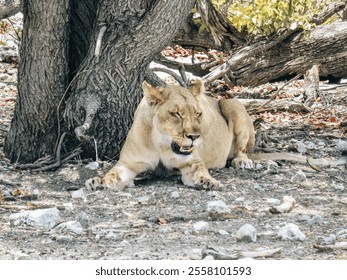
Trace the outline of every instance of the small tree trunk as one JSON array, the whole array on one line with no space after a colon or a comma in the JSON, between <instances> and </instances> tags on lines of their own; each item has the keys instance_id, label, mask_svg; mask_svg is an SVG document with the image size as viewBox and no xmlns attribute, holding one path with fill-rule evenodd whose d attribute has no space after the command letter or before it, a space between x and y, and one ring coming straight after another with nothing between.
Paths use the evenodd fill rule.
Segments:
<instances>
[{"instance_id":1,"label":"small tree trunk","mask_svg":"<svg viewBox=\"0 0 347 280\"><path fill-rule=\"evenodd\" d=\"M162 50L173 38L184 22L194 4L194 0L184 1L177 0L159 1L136 0L124 1L116 1L100 0L97 21L93 33L90 47L85 61L76 75L64 113L65 127L67 131L75 131L78 140L91 140L90 136L97 140L99 156L105 158L112 158L117 157L131 125L134 112L142 96L141 85L149 64L156 54ZM95 156L94 142L90 141L84 146L85 156ZM73 134L69 142L70 149L78 145Z\"/></svg>"},{"instance_id":2,"label":"small tree trunk","mask_svg":"<svg viewBox=\"0 0 347 280\"><path fill-rule=\"evenodd\" d=\"M68 64L69 16L69 0L54 1L40 0L33 1L23 0L24 27L20 52L21 61L19 67L18 99L16 103L14 116L4 147L5 155L13 162L31 162L47 155L52 155L57 138L57 127L58 123L57 112L57 106L67 86Z\"/></svg>"}]
</instances>

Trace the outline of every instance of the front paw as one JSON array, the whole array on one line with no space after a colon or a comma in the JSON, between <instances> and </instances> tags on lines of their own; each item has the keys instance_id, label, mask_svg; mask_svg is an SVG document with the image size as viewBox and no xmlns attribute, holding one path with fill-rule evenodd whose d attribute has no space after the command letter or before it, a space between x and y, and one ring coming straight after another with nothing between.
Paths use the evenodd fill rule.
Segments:
<instances>
[{"instance_id":1,"label":"front paw","mask_svg":"<svg viewBox=\"0 0 347 280\"><path fill-rule=\"evenodd\" d=\"M195 185L199 185L207 189L217 188L220 186L220 182L219 181L215 179L210 176L199 175L195 175L193 178L194 182Z\"/></svg>"},{"instance_id":2,"label":"front paw","mask_svg":"<svg viewBox=\"0 0 347 280\"><path fill-rule=\"evenodd\" d=\"M99 177L93 177L95 178L91 178L87 180L86 179L85 186L86 190L93 191L104 189L103 182L102 184L102 179Z\"/></svg>"},{"instance_id":3,"label":"front paw","mask_svg":"<svg viewBox=\"0 0 347 280\"><path fill-rule=\"evenodd\" d=\"M248 157L238 157L234 159L233 158L232 164L235 169L240 169L238 168L245 169L253 169L253 164L252 160L247 158Z\"/></svg>"}]
</instances>

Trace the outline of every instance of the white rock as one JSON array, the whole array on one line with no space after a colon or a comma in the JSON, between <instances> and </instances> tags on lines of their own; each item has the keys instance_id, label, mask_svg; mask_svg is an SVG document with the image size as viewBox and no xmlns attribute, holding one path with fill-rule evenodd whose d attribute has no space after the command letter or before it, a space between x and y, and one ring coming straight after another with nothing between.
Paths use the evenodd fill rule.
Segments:
<instances>
[{"instance_id":1,"label":"white rock","mask_svg":"<svg viewBox=\"0 0 347 280\"><path fill-rule=\"evenodd\" d=\"M250 224L245 224L238 230L236 234L236 238L238 241L255 242L256 242L257 238L257 230Z\"/></svg>"},{"instance_id":2,"label":"white rock","mask_svg":"<svg viewBox=\"0 0 347 280\"><path fill-rule=\"evenodd\" d=\"M335 148L340 151L347 151L347 141L341 140L339 139L336 144L336 147Z\"/></svg>"},{"instance_id":3,"label":"white rock","mask_svg":"<svg viewBox=\"0 0 347 280\"><path fill-rule=\"evenodd\" d=\"M50 208L46 209L40 209L29 211L25 211L18 213L17 213L10 215L10 224L16 226L20 225L25 224L29 226L44 228L46 229L50 229L57 225L60 221L60 217L59 210L56 208Z\"/></svg>"},{"instance_id":4,"label":"white rock","mask_svg":"<svg viewBox=\"0 0 347 280\"><path fill-rule=\"evenodd\" d=\"M300 170L291 178L291 182L302 182L306 180L306 176L304 172Z\"/></svg>"},{"instance_id":5,"label":"white rock","mask_svg":"<svg viewBox=\"0 0 347 280\"><path fill-rule=\"evenodd\" d=\"M180 195L178 191L174 191L172 192L171 192L170 196L171 198L175 198L175 199L180 197Z\"/></svg>"},{"instance_id":6,"label":"white rock","mask_svg":"<svg viewBox=\"0 0 347 280\"><path fill-rule=\"evenodd\" d=\"M268 200L267 198L267 203L273 205L278 205L282 202L278 199L274 198L269 198Z\"/></svg>"},{"instance_id":7,"label":"white rock","mask_svg":"<svg viewBox=\"0 0 347 280\"><path fill-rule=\"evenodd\" d=\"M84 233L84 230L80 222L76 221L70 221L59 224L55 229L56 231L62 233L72 233L80 235Z\"/></svg>"},{"instance_id":8,"label":"white rock","mask_svg":"<svg viewBox=\"0 0 347 280\"><path fill-rule=\"evenodd\" d=\"M74 191L71 193L72 198L78 199L82 199L82 200L86 201L86 196L84 190L84 188L81 188L81 189Z\"/></svg>"},{"instance_id":9,"label":"white rock","mask_svg":"<svg viewBox=\"0 0 347 280\"><path fill-rule=\"evenodd\" d=\"M209 226L208 222L200 221L193 224L193 234L199 235L206 234L209 228Z\"/></svg>"},{"instance_id":10,"label":"white rock","mask_svg":"<svg viewBox=\"0 0 347 280\"><path fill-rule=\"evenodd\" d=\"M297 225L290 223L286 224L286 225L279 229L278 234L278 238L279 236L282 240L299 241L303 241L305 240L305 236L300 230Z\"/></svg>"},{"instance_id":11,"label":"white rock","mask_svg":"<svg viewBox=\"0 0 347 280\"><path fill-rule=\"evenodd\" d=\"M99 167L99 163L97 162L92 162L88 163L85 167L91 170L97 170Z\"/></svg>"},{"instance_id":12,"label":"white rock","mask_svg":"<svg viewBox=\"0 0 347 280\"><path fill-rule=\"evenodd\" d=\"M324 244L328 245L332 245L335 244L336 240L336 235L334 234L330 234L329 236L324 238Z\"/></svg>"},{"instance_id":13,"label":"white rock","mask_svg":"<svg viewBox=\"0 0 347 280\"><path fill-rule=\"evenodd\" d=\"M310 225L318 224L322 224L323 222L323 217L320 215L318 214L316 215L307 221Z\"/></svg>"},{"instance_id":14,"label":"white rock","mask_svg":"<svg viewBox=\"0 0 347 280\"><path fill-rule=\"evenodd\" d=\"M224 230L220 230L217 232L221 235L228 235L230 234L226 231Z\"/></svg>"},{"instance_id":15,"label":"white rock","mask_svg":"<svg viewBox=\"0 0 347 280\"><path fill-rule=\"evenodd\" d=\"M212 201L208 202L207 207L207 212L214 213L230 213L231 210L230 209L222 200L214 200L216 201Z\"/></svg>"},{"instance_id":16,"label":"white rock","mask_svg":"<svg viewBox=\"0 0 347 280\"><path fill-rule=\"evenodd\" d=\"M202 258L202 250L200 249L192 249L188 254L188 258L191 260L201 260Z\"/></svg>"},{"instance_id":17,"label":"white rock","mask_svg":"<svg viewBox=\"0 0 347 280\"><path fill-rule=\"evenodd\" d=\"M301 142L299 141L294 145L296 150L301 154L305 154L306 152L306 148L304 144Z\"/></svg>"}]
</instances>

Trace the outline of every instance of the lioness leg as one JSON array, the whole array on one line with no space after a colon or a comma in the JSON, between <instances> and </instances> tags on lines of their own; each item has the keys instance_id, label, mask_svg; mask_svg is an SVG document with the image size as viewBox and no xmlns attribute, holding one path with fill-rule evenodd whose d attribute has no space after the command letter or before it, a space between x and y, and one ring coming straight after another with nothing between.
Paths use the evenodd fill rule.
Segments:
<instances>
[{"instance_id":1,"label":"lioness leg","mask_svg":"<svg viewBox=\"0 0 347 280\"><path fill-rule=\"evenodd\" d=\"M182 180L184 185L190 186L199 185L208 188L214 188L219 186L220 182L216 180L210 175L208 170L206 166L202 162L198 162L180 169L180 170L182 174Z\"/></svg>"},{"instance_id":2,"label":"lioness leg","mask_svg":"<svg viewBox=\"0 0 347 280\"><path fill-rule=\"evenodd\" d=\"M232 148L229 155L229 158L234 157L232 163L235 168L252 168L254 163L248 158L246 153L249 152L254 145L255 140L253 124L252 121L245 108L240 102L235 99L228 99L226 100L221 100L220 103L221 112L226 119L228 123L229 129L232 135L233 139L233 143Z\"/></svg>"},{"instance_id":3,"label":"lioness leg","mask_svg":"<svg viewBox=\"0 0 347 280\"><path fill-rule=\"evenodd\" d=\"M94 190L98 188L116 188L121 189L126 186L130 186L134 184L134 179L136 175L144 171L149 169L148 164L144 163L139 163L133 164L130 166L120 161L112 168L111 168L103 178L97 177L92 178L87 180L85 184L88 189Z\"/></svg>"}]
</instances>

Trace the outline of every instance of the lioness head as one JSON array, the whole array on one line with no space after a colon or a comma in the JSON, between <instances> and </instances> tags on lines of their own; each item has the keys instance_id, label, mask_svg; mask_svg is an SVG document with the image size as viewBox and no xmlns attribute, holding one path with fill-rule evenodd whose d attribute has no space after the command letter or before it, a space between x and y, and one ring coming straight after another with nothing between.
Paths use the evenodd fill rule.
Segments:
<instances>
[{"instance_id":1,"label":"lioness head","mask_svg":"<svg viewBox=\"0 0 347 280\"><path fill-rule=\"evenodd\" d=\"M204 93L204 88L203 84L200 80L196 80L190 87L186 88L176 85L172 85L165 87L154 87L145 82L142 85L144 96L151 109L154 113L153 122L153 130L155 128L157 137L162 139L156 139L161 145L170 146L174 153L182 155L187 155L191 154L195 147L201 143L201 129L200 125L202 114L197 102L200 95Z\"/></svg>"}]
</instances>

